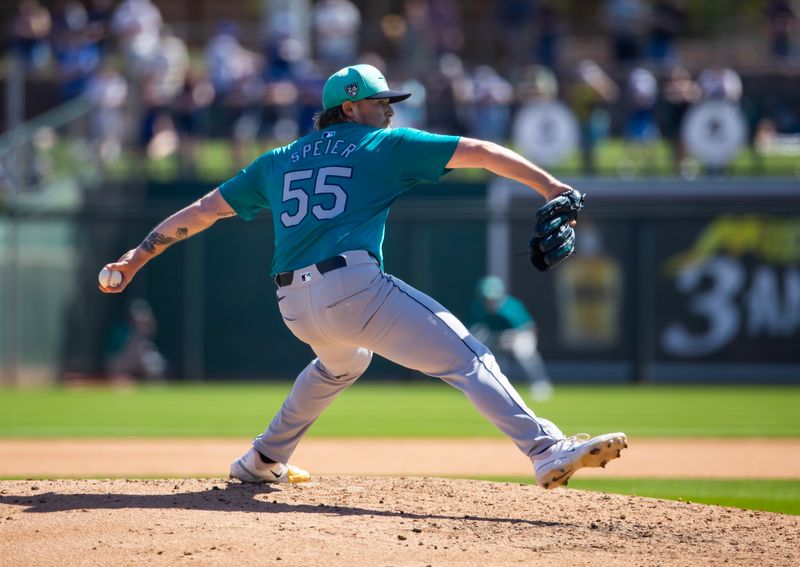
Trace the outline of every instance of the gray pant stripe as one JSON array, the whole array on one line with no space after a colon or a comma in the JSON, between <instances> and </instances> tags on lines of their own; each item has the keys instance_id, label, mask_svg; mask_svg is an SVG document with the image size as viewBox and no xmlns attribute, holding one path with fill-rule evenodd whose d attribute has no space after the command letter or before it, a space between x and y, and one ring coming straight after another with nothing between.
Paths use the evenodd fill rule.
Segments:
<instances>
[{"instance_id":1,"label":"gray pant stripe","mask_svg":"<svg viewBox=\"0 0 800 567\"><path fill-rule=\"evenodd\" d=\"M515 397L505 386L502 381L498 379L496 375L488 368L475 350L471 348L467 342L459 337L455 330L444 320L438 317L436 318L443 322L467 349L475 356L478 361L509 396L523 413L535 420L535 415L531 414L528 408L521 406L516 403ZM384 273L383 276L386 279L398 290L414 301L436 317L436 313L418 299L404 290L398 285L390 275Z\"/></svg>"}]
</instances>

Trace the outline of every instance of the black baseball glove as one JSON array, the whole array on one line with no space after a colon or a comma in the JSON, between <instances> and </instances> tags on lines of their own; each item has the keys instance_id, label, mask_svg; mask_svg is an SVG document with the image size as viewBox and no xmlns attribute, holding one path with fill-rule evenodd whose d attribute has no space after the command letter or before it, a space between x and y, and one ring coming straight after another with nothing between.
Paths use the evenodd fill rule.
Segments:
<instances>
[{"instance_id":1,"label":"black baseball glove","mask_svg":"<svg viewBox=\"0 0 800 567\"><path fill-rule=\"evenodd\" d=\"M536 223L533 236L529 242L529 258L532 265L539 271L546 271L559 262L567 258L575 252L575 232L569 221L577 220L578 213L583 207L585 196L575 189L564 191L541 207L536 214Z\"/></svg>"}]
</instances>

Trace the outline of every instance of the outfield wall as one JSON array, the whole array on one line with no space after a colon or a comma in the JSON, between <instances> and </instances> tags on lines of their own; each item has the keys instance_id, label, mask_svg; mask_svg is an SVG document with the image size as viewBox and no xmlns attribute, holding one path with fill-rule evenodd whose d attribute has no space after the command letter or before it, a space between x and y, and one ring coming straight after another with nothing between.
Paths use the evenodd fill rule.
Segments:
<instances>
[{"instance_id":1,"label":"outfield wall","mask_svg":"<svg viewBox=\"0 0 800 567\"><path fill-rule=\"evenodd\" d=\"M433 296L462 318L466 314L475 281L487 272L502 275L541 325L540 348L556 381L694 381L800 382L800 184L795 180L719 180L691 182L574 181L589 197L578 230L578 256L549 273L539 274L528 265L525 253L535 211L542 199L513 184L424 186L394 205L384 246L388 270ZM123 296L105 296L96 289L96 275L101 265L135 245L163 217L208 190L207 186L154 186L137 200L96 196L71 209L6 212L0 219L1 236L16 218L19 250L11 255L8 238L0 238L0 314L0 364L6 384L36 374L38 381L55 381L66 375L103 376L109 354L115 350L131 299L144 298L152 304L158 323L156 342L170 363L170 376L178 380L290 379L311 357L309 348L293 339L280 320L269 275L272 241L271 219L263 215L249 224L238 220L219 222L211 231L171 248L146 268ZM374 378L407 378L417 375L376 358L369 375ZM16 287L17 339L9 342L9 292ZM13 374L9 372L9 344L15 345Z\"/></svg>"},{"instance_id":2,"label":"outfield wall","mask_svg":"<svg viewBox=\"0 0 800 567\"><path fill-rule=\"evenodd\" d=\"M597 378L651 381L754 382L797 383L800 377L800 184L795 180L777 181L716 179L697 182L656 181L629 183L614 181L576 184L587 192L587 206L577 229L577 256L547 274L532 273L523 263L506 261L531 230L528 211L539 204L524 187L497 181L488 194L495 214L488 231L490 270L510 281L513 291L532 307L543 328L553 331L541 333L540 344L555 374L567 379Z\"/></svg>"}]
</instances>

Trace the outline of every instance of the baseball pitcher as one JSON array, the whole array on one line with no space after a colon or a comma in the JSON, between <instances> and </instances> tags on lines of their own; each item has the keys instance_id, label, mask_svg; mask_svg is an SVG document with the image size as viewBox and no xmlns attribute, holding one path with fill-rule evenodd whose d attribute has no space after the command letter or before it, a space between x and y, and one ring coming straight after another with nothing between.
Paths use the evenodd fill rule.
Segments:
<instances>
[{"instance_id":1,"label":"baseball pitcher","mask_svg":"<svg viewBox=\"0 0 800 567\"><path fill-rule=\"evenodd\" d=\"M389 206L407 190L422 182L435 183L453 168L482 168L529 186L551 201L540 211L530 253L531 262L541 271L568 257L574 249L574 222L583 196L516 153L490 142L405 128L391 129L392 104L405 100L411 94L390 89L380 71L368 64L341 68L327 80L322 93L323 111L316 116L317 131L266 153L221 186L163 221L136 247L105 268L122 274L119 286L100 285L104 293L121 293L145 264L175 242L203 231L220 219L235 216L248 220L268 208L273 218L275 250L272 271L277 286L276 299L285 324L297 338L309 345L316 356L297 377L290 393L265 432L255 438L251 449L231 465L230 476L244 482L308 482L310 474L288 462L304 434L335 397L364 373L374 353L402 365L439 378L462 391L476 408L532 460L538 484L546 489L561 486L581 467L604 466L627 446L624 433L613 433L591 438L584 433L567 438L554 423L535 415L508 381L489 350L469 333L463 324L439 303L383 270L382 245Z\"/></svg>"}]
</instances>

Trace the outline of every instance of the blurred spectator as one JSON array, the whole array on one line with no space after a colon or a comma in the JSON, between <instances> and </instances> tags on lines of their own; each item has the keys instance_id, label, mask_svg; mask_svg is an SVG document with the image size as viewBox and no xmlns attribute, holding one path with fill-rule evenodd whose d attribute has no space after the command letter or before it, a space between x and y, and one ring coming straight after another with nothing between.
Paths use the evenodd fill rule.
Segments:
<instances>
[{"instance_id":1,"label":"blurred spectator","mask_svg":"<svg viewBox=\"0 0 800 567\"><path fill-rule=\"evenodd\" d=\"M265 86L264 113L262 117L262 134L279 141L290 141L300 134L300 93L297 82L301 73L309 66L308 54L303 43L287 31L276 31L268 36L265 49L266 60L263 75Z\"/></svg>"},{"instance_id":2,"label":"blurred spectator","mask_svg":"<svg viewBox=\"0 0 800 567\"><path fill-rule=\"evenodd\" d=\"M651 61L658 65L674 64L677 60L677 55L674 43L676 37L682 33L686 26L688 16L684 0L658 0L653 4L649 36L649 56Z\"/></svg>"},{"instance_id":3,"label":"blurred spectator","mask_svg":"<svg viewBox=\"0 0 800 567\"><path fill-rule=\"evenodd\" d=\"M298 89L293 80L269 81L265 85L263 113L261 117L261 126L260 133L280 143L287 143L298 136L299 132L297 103L299 95Z\"/></svg>"},{"instance_id":4,"label":"blurred spectator","mask_svg":"<svg viewBox=\"0 0 800 567\"><path fill-rule=\"evenodd\" d=\"M711 66L703 70L698 77L698 82L704 99L725 100L734 103L739 103L742 95L742 83L740 75L734 70L726 66L718 61Z\"/></svg>"},{"instance_id":5,"label":"blurred spectator","mask_svg":"<svg viewBox=\"0 0 800 567\"><path fill-rule=\"evenodd\" d=\"M58 3L54 11L53 20L53 47L61 89L62 100L67 100L84 92L91 76L100 65L100 55L99 46L92 36L88 20L88 15L82 3L75 0L67 0Z\"/></svg>"},{"instance_id":6,"label":"blurred spectator","mask_svg":"<svg viewBox=\"0 0 800 567\"><path fill-rule=\"evenodd\" d=\"M95 149L100 165L104 167L117 160L121 153L125 129L124 107L128 92L128 87L125 78L115 70L110 61L106 60L92 77L87 86L86 95L94 107L90 116L89 132L91 141Z\"/></svg>"},{"instance_id":7,"label":"blurred spectator","mask_svg":"<svg viewBox=\"0 0 800 567\"><path fill-rule=\"evenodd\" d=\"M627 87L628 102L632 111L629 123L628 135L636 139L647 139L654 134L655 123L652 119L652 113L658 94L658 85L655 75L649 70L643 67L639 67L632 70L629 76Z\"/></svg>"},{"instance_id":8,"label":"blurred spectator","mask_svg":"<svg viewBox=\"0 0 800 567\"><path fill-rule=\"evenodd\" d=\"M610 35L613 56L616 62L623 67L636 63L642 57L642 37L649 14L647 8L641 0L606 0L604 15L605 26Z\"/></svg>"},{"instance_id":9,"label":"blurred spectator","mask_svg":"<svg viewBox=\"0 0 800 567\"><path fill-rule=\"evenodd\" d=\"M411 76L418 76L428 70L435 59L437 30L434 26L428 4L425 0L404 0L404 27L398 60L405 73Z\"/></svg>"},{"instance_id":10,"label":"blurred spectator","mask_svg":"<svg viewBox=\"0 0 800 567\"><path fill-rule=\"evenodd\" d=\"M748 127L748 148L751 160L751 170L753 175L764 175L765 153L769 145L768 140L776 140L777 126L770 116L783 114L782 110L787 109L780 96L772 95L763 97L743 96L742 107Z\"/></svg>"},{"instance_id":11,"label":"blurred spectator","mask_svg":"<svg viewBox=\"0 0 800 567\"><path fill-rule=\"evenodd\" d=\"M400 82L396 86L400 91L412 93L412 96L401 105L395 105L393 108L395 114L392 121L394 127L408 127L420 129L427 127L427 91L425 85L417 79L408 79ZM413 104L407 104L413 100Z\"/></svg>"},{"instance_id":12,"label":"blurred spectator","mask_svg":"<svg viewBox=\"0 0 800 567\"><path fill-rule=\"evenodd\" d=\"M536 8L534 17L535 35L534 57L542 65L555 71L558 70L560 51L560 41L564 31L564 25L560 14L551 2L540 2Z\"/></svg>"},{"instance_id":13,"label":"blurred spectator","mask_svg":"<svg viewBox=\"0 0 800 567\"><path fill-rule=\"evenodd\" d=\"M632 69L625 90L627 111L626 128L626 138L629 146L623 160L621 173L625 176L643 168L651 172L655 170L655 159L656 141L661 137L656 121L655 109L658 95L658 86L656 78L652 72L642 67Z\"/></svg>"},{"instance_id":14,"label":"blurred spectator","mask_svg":"<svg viewBox=\"0 0 800 567\"><path fill-rule=\"evenodd\" d=\"M160 44L162 17L158 8L149 0L123 0L113 14L111 22L111 29L118 39L120 49L126 61L128 73L135 77L139 76L149 61L157 55Z\"/></svg>"},{"instance_id":15,"label":"blurred spectator","mask_svg":"<svg viewBox=\"0 0 800 567\"><path fill-rule=\"evenodd\" d=\"M432 29L434 30L435 51L437 57L445 53L459 53L463 47L464 38L461 14L461 3L455 0L428 0L428 10ZM428 62L433 65L433 60Z\"/></svg>"},{"instance_id":16,"label":"blurred spectator","mask_svg":"<svg viewBox=\"0 0 800 567\"><path fill-rule=\"evenodd\" d=\"M681 127L684 117L691 106L700 99L702 93L698 84L694 81L686 68L679 66L674 66L670 71L662 86L660 99L657 111L659 126L662 134L669 144L675 173L683 173L685 161L687 156L681 133Z\"/></svg>"},{"instance_id":17,"label":"blurred spectator","mask_svg":"<svg viewBox=\"0 0 800 567\"><path fill-rule=\"evenodd\" d=\"M302 44L298 39L288 36L272 36L268 41L265 48L266 64L264 71L264 80L271 81L292 79L296 72L295 67L300 63L304 61L307 55Z\"/></svg>"},{"instance_id":18,"label":"blurred spectator","mask_svg":"<svg viewBox=\"0 0 800 567\"><path fill-rule=\"evenodd\" d=\"M293 7L293 0L269 0L269 3L261 3L267 8L262 10L262 19L260 23L260 36L266 48L268 43L273 41L277 42L284 38L309 39L310 26L308 21L303 21L303 16L312 2L304 2L300 4L302 9L298 10ZM270 51L265 48L265 52Z\"/></svg>"},{"instance_id":19,"label":"blurred spectator","mask_svg":"<svg viewBox=\"0 0 800 567\"><path fill-rule=\"evenodd\" d=\"M301 62L296 68L294 82L297 88L297 112L298 128L300 132L307 133L313 131L313 117L315 113L319 111L321 105L320 94L327 77L322 75L318 68L307 59Z\"/></svg>"},{"instance_id":20,"label":"blurred spectator","mask_svg":"<svg viewBox=\"0 0 800 567\"><path fill-rule=\"evenodd\" d=\"M468 322L469 330L476 339L488 347L503 368L513 369L513 365L503 362L502 358L509 358L521 368L529 384L531 397L540 402L552 397L552 384L537 347L538 340L536 324L522 302L508 294L501 279L495 276L486 276L478 281L476 287L476 296L469 309Z\"/></svg>"},{"instance_id":21,"label":"blurred spectator","mask_svg":"<svg viewBox=\"0 0 800 567\"><path fill-rule=\"evenodd\" d=\"M350 64L357 56L359 49L359 32L361 25L361 15L356 5L349 0L319 0L314 7L312 16L317 59L332 67L337 67Z\"/></svg>"},{"instance_id":22,"label":"blurred spectator","mask_svg":"<svg viewBox=\"0 0 800 567\"><path fill-rule=\"evenodd\" d=\"M88 25L88 14L83 4L78 0L56 0L52 13L52 41L56 49L65 44L69 43L69 36L73 35L78 32L85 33Z\"/></svg>"},{"instance_id":23,"label":"blurred spectator","mask_svg":"<svg viewBox=\"0 0 800 567\"><path fill-rule=\"evenodd\" d=\"M52 21L48 9L36 0L21 0L17 9L17 13L13 22L11 38L11 48L19 53L28 69L35 71L40 71L46 66L50 59L50 46L48 38L52 29Z\"/></svg>"},{"instance_id":24,"label":"blurred spectator","mask_svg":"<svg viewBox=\"0 0 800 567\"><path fill-rule=\"evenodd\" d=\"M477 138L503 143L508 139L511 114L511 107L514 97L514 91L510 82L505 79L492 67L488 65L481 65L476 68L471 77L471 100L472 112L471 135Z\"/></svg>"},{"instance_id":25,"label":"blurred spectator","mask_svg":"<svg viewBox=\"0 0 800 567\"><path fill-rule=\"evenodd\" d=\"M702 100L724 101L741 108L743 89L742 81L740 75L733 69L725 66L722 62L723 56L718 56L716 61L712 65L701 72L698 78L698 82L702 95ZM727 125L715 120L710 122L706 137L706 144L723 144L733 139L729 133L733 131L734 124ZM715 176L724 175L729 171L727 166L706 164L703 168L706 174ZM746 130L746 123L740 126ZM754 133L750 132L751 138Z\"/></svg>"},{"instance_id":26,"label":"blurred spectator","mask_svg":"<svg viewBox=\"0 0 800 567\"><path fill-rule=\"evenodd\" d=\"M170 26L164 26L161 30L158 51L157 55L152 59L146 69L147 73L147 86L150 92L150 96L159 100L172 100L181 90L189 68L189 53L185 42L175 34Z\"/></svg>"},{"instance_id":27,"label":"blurred spectator","mask_svg":"<svg viewBox=\"0 0 800 567\"><path fill-rule=\"evenodd\" d=\"M113 48L110 41L111 33L111 21L114 11L113 0L90 0L88 9L89 25L96 40L99 43L101 54L105 55L109 53Z\"/></svg>"},{"instance_id":28,"label":"blurred spectator","mask_svg":"<svg viewBox=\"0 0 800 567\"><path fill-rule=\"evenodd\" d=\"M531 41L534 15L538 2L527 0L500 0L493 3L495 13L496 25L494 32L497 44L497 56L508 64L512 68L522 64L528 59L533 45Z\"/></svg>"},{"instance_id":29,"label":"blurred spectator","mask_svg":"<svg viewBox=\"0 0 800 567\"><path fill-rule=\"evenodd\" d=\"M173 104L173 114L175 129L178 137L180 173L183 177L190 178L196 176L197 152L197 142L207 125L208 111L214 99L214 89L204 72L189 69L186 78Z\"/></svg>"},{"instance_id":30,"label":"blurred spectator","mask_svg":"<svg viewBox=\"0 0 800 567\"><path fill-rule=\"evenodd\" d=\"M111 16L110 31L123 58L123 73L128 81L129 95L126 111L129 122L133 127L126 132L126 141L129 145L138 149L142 148L142 125L147 119L147 104L145 100L146 75L148 66L158 54L162 22L160 10L149 0L123 0L116 8ZM133 174L139 175L144 170L134 166Z\"/></svg>"},{"instance_id":31,"label":"blurred spectator","mask_svg":"<svg viewBox=\"0 0 800 567\"><path fill-rule=\"evenodd\" d=\"M206 68L216 94L215 108L221 112L224 123L231 130L225 133L232 136L232 147L234 167L243 167L249 160L245 152L246 146L256 138L261 124L261 111L264 94L264 85L261 75L264 60L259 54L245 49L239 42L239 27L233 22L226 20L218 23L215 34L207 46L205 52Z\"/></svg>"},{"instance_id":32,"label":"blurred spectator","mask_svg":"<svg viewBox=\"0 0 800 567\"><path fill-rule=\"evenodd\" d=\"M540 64L555 70L558 63L560 37L563 33L563 23L559 13L550 0L503 0L495 4L499 28L497 32L500 55L509 70L529 63L531 59Z\"/></svg>"},{"instance_id":33,"label":"blurred spectator","mask_svg":"<svg viewBox=\"0 0 800 567\"><path fill-rule=\"evenodd\" d=\"M158 382L164 381L166 377L167 362L154 343L157 327L157 323L150 305L142 299L137 299L132 302L127 315L127 320L125 324L116 326L112 331L110 339L108 365L108 372L113 383L120 384L130 383L135 381Z\"/></svg>"},{"instance_id":34,"label":"blurred spectator","mask_svg":"<svg viewBox=\"0 0 800 567\"><path fill-rule=\"evenodd\" d=\"M792 40L792 30L796 22L796 16L790 0L768 0L765 10L765 15L767 20L769 39L769 48L770 54L779 60L785 61L790 59L793 55Z\"/></svg>"},{"instance_id":35,"label":"blurred spectator","mask_svg":"<svg viewBox=\"0 0 800 567\"><path fill-rule=\"evenodd\" d=\"M146 148L149 156L157 159L172 154L177 148L177 136L171 117L171 110L173 102L182 91L189 65L189 54L185 43L173 33L169 26L164 26L161 30L158 50L153 58L148 60L142 69L143 79L142 93L143 97L144 111L141 127L141 145Z\"/></svg>"},{"instance_id":36,"label":"blurred spectator","mask_svg":"<svg viewBox=\"0 0 800 567\"><path fill-rule=\"evenodd\" d=\"M261 56L244 48L239 41L239 26L230 20L225 20L218 23L214 35L209 42L205 50L205 60L210 79L218 94L224 95L235 90L258 74L261 64Z\"/></svg>"},{"instance_id":37,"label":"blurred spectator","mask_svg":"<svg viewBox=\"0 0 800 567\"><path fill-rule=\"evenodd\" d=\"M427 103L428 129L434 132L448 132L458 135L462 135L466 133L464 112L466 101L467 84L468 82L461 59L456 54L446 53L439 57L438 64L433 72L427 76Z\"/></svg>"},{"instance_id":38,"label":"blurred spectator","mask_svg":"<svg viewBox=\"0 0 800 567\"><path fill-rule=\"evenodd\" d=\"M518 79L514 82L516 85L516 96L517 102L521 105L533 102L555 100L558 96L559 87L557 77L551 68L541 65L529 65L523 69Z\"/></svg>"},{"instance_id":39,"label":"blurred spectator","mask_svg":"<svg viewBox=\"0 0 800 567\"><path fill-rule=\"evenodd\" d=\"M605 71L595 62L591 60L584 60L579 63L577 71L577 79L570 89L571 105L574 111L580 127L582 164L584 174L591 175L596 173L595 158L594 154L596 146L608 133L610 126L610 116L607 107L619 99L619 89L617 85Z\"/></svg>"},{"instance_id":40,"label":"blurred spectator","mask_svg":"<svg viewBox=\"0 0 800 567\"><path fill-rule=\"evenodd\" d=\"M512 77L512 83L516 85L514 117L511 135L513 141L527 158L541 165L554 165L562 162L578 148L579 134L573 112L558 99L559 87L557 76L551 68L537 64L531 64L519 70L518 76Z\"/></svg>"}]
</instances>

